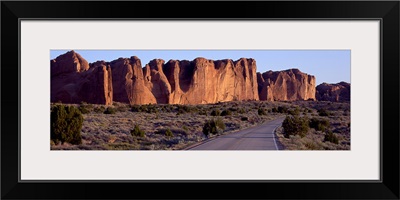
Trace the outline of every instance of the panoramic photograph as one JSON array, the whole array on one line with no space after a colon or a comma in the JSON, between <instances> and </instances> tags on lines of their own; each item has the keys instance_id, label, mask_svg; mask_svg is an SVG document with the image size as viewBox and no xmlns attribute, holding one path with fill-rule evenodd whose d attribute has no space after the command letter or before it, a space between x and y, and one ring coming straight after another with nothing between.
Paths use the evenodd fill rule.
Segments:
<instances>
[{"instance_id":1,"label":"panoramic photograph","mask_svg":"<svg viewBox=\"0 0 400 200\"><path fill-rule=\"evenodd\" d=\"M77 50L50 50L50 150L225 150L323 150L351 150L350 117L350 50Z\"/></svg>"}]
</instances>

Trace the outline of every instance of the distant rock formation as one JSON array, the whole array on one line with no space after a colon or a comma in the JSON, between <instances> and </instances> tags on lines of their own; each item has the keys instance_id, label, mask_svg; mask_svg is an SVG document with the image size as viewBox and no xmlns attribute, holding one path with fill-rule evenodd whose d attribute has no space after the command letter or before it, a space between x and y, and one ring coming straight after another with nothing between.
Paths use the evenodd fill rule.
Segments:
<instances>
[{"instance_id":1,"label":"distant rock formation","mask_svg":"<svg viewBox=\"0 0 400 200\"><path fill-rule=\"evenodd\" d=\"M291 69L283 71L268 71L264 73L257 73L258 84L258 88L260 100L277 101L284 101L307 100L316 100L315 95L316 78L314 76L303 73L297 69Z\"/></svg>"},{"instance_id":2,"label":"distant rock formation","mask_svg":"<svg viewBox=\"0 0 400 200\"><path fill-rule=\"evenodd\" d=\"M113 103L113 93L111 73L110 67L104 62L97 62L89 65L87 61L78 54L73 51L70 51L65 54L59 56L55 59L50 61L51 69L51 102L74 103L78 103L85 102L97 104L103 104L108 105Z\"/></svg>"},{"instance_id":3,"label":"distant rock formation","mask_svg":"<svg viewBox=\"0 0 400 200\"><path fill-rule=\"evenodd\" d=\"M340 83L333 84L323 83L321 84L316 87L316 96L317 100L322 101L330 101L337 102L350 101L350 83L342 82L338 82Z\"/></svg>"}]
</instances>

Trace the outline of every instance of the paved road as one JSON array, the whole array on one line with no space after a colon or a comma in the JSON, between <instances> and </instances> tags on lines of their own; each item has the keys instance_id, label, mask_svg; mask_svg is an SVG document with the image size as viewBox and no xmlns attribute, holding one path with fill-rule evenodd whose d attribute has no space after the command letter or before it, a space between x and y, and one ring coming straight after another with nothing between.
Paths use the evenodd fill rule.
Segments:
<instances>
[{"instance_id":1,"label":"paved road","mask_svg":"<svg viewBox=\"0 0 400 200\"><path fill-rule=\"evenodd\" d=\"M284 118L278 118L280 119L273 120L261 125L254 127L249 128L230 134L222 136L199 145L189 149L190 150L279 150L279 146L277 142L273 133L276 128L282 124Z\"/></svg>"}]
</instances>

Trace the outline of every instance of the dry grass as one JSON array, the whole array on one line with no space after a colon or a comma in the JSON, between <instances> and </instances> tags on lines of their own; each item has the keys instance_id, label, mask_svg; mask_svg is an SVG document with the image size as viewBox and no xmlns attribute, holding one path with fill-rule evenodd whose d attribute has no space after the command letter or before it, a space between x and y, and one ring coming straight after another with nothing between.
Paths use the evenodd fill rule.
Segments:
<instances>
[{"instance_id":1,"label":"dry grass","mask_svg":"<svg viewBox=\"0 0 400 200\"><path fill-rule=\"evenodd\" d=\"M298 102L293 102L292 105L295 106L299 106L301 111L300 115L305 116L309 118L313 118L327 119L330 123L329 130L337 136L339 140L338 144L333 143L325 140L326 131L317 131L314 129L309 130L305 137L301 138L300 136L290 136L289 138L285 137L284 133L284 129L281 127L276 130L276 134L280 142L286 150L350 150L350 102L316 102L300 101ZM318 110L322 109L326 110L330 114L327 116L319 116Z\"/></svg>"}]
</instances>

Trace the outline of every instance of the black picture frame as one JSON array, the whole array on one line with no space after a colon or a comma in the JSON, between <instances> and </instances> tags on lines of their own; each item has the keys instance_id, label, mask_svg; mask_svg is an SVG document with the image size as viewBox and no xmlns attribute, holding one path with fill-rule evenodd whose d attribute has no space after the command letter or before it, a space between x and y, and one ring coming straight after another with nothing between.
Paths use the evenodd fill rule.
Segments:
<instances>
[{"instance_id":1,"label":"black picture frame","mask_svg":"<svg viewBox=\"0 0 400 200\"><path fill-rule=\"evenodd\" d=\"M169 199L311 199L399 199L399 71L399 13L400 5L399 1L280 1L259 1L247 2L241 1L221 2L153 1L142 2L136 1L118 1L114 2L102 1L69 1L1 1L1 144L1 199ZM291 181L254 182L236 181L168 181L118 182L88 182L82 181L44 182L19 182L18 168L19 158L19 115L21 111L19 104L20 92L18 74L20 45L19 40L19 23L21 18L28 19L128 19L200 19L204 20L223 19L315 19L334 19L338 20L357 19L381 19L381 30L381 127L382 134L381 143L381 168L382 180L375 182L364 181L350 182L343 181L335 182ZM155 192L148 193L149 189Z\"/></svg>"}]
</instances>

